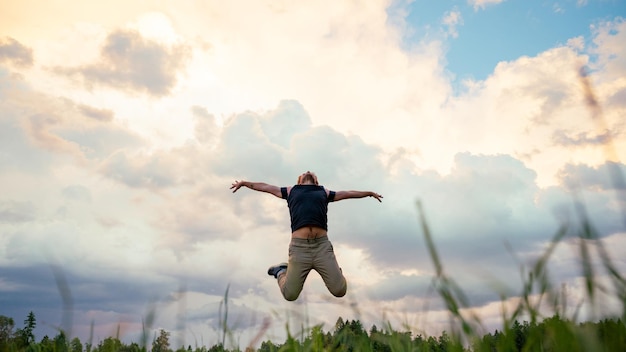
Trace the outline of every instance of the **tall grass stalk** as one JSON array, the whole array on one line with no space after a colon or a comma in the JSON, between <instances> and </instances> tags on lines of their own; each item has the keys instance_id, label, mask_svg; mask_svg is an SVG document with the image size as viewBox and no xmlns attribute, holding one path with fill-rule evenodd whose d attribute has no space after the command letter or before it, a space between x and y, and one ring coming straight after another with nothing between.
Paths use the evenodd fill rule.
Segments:
<instances>
[{"instance_id":1,"label":"tall grass stalk","mask_svg":"<svg viewBox=\"0 0 626 352\"><path fill-rule=\"evenodd\" d=\"M219 323L222 330L222 335L221 346L225 346L226 335L229 334L230 330L228 326L228 296L230 283L226 288L223 300L220 302L219 309L219 319L220 319ZM222 308L223 310L223 319L222 316Z\"/></svg>"},{"instance_id":2,"label":"tall grass stalk","mask_svg":"<svg viewBox=\"0 0 626 352\"><path fill-rule=\"evenodd\" d=\"M147 313L145 314L145 318L142 318L142 336L141 347L147 350L149 334L151 330L156 317L156 310L153 304L148 305Z\"/></svg>"},{"instance_id":3,"label":"tall grass stalk","mask_svg":"<svg viewBox=\"0 0 626 352\"><path fill-rule=\"evenodd\" d=\"M443 266L435 246L421 203L418 201L416 205L420 222L422 226L423 233L427 248L435 269L435 276L433 284L435 288L443 300L448 310L454 318L460 322L463 333L470 338L476 338L478 330L484 331L484 328L479 317L473 313L470 313L470 320L466 319L461 313L461 309L470 307L466 296L460 286L444 272Z\"/></svg>"}]
</instances>

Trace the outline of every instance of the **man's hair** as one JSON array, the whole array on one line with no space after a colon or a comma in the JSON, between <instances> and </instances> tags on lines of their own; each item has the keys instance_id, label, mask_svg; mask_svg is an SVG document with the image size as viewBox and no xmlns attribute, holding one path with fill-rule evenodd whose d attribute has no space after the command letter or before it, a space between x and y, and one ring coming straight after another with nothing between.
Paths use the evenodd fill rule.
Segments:
<instances>
[{"instance_id":1,"label":"man's hair","mask_svg":"<svg viewBox=\"0 0 626 352\"><path fill-rule=\"evenodd\" d=\"M316 185L319 185L317 175L313 173L312 174L314 180L314 184ZM297 183L295 184L302 184L302 181L303 175L300 175L297 180Z\"/></svg>"}]
</instances>

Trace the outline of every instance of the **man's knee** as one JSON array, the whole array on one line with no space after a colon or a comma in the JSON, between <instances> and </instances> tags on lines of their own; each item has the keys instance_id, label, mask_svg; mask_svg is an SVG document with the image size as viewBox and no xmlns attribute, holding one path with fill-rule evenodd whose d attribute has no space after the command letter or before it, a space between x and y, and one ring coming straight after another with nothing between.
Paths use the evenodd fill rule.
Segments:
<instances>
[{"instance_id":1,"label":"man's knee","mask_svg":"<svg viewBox=\"0 0 626 352\"><path fill-rule=\"evenodd\" d=\"M291 287L284 282L283 281L283 285L280 285L281 290L280 290L285 300L290 301L295 301L299 296L302 290L302 287L299 288L295 287Z\"/></svg>"},{"instance_id":2,"label":"man's knee","mask_svg":"<svg viewBox=\"0 0 626 352\"><path fill-rule=\"evenodd\" d=\"M345 295L347 291L345 288L344 290L336 292L331 292L334 296L340 298L344 296L345 296Z\"/></svg>"},{"instance_id":3,"label":"man's knee","mask_svg":"<svg viewBox=\"0 0 626 352\"><path fill-rule=\"evenodd\" d=\"M295 301L298 297L300 295L296 294L283 294L283 297L288 301Z\"/></svg>"},{"instance_id":4,"label":"man's knee","mask_svg":"<svg viewBox=\"0 0 626 352\"><path fill-rule=\"evenodd\" d=\"M332 288L329 287L329 291L336 297L344 297L347 291L347 284L345 280L346 279L344 279L341 285L338 285Z\"/></svg>"},{"instance_id":5,"label":"man's knee","mask_svg":"<svg viewBox=\"0 0 626 352\"><path fill-rule=\"evenodd\" d=\"M281 290L281 292L286 301L294 301L299 297L300 291L286 290Z\"/></svg>"}]
</instances>

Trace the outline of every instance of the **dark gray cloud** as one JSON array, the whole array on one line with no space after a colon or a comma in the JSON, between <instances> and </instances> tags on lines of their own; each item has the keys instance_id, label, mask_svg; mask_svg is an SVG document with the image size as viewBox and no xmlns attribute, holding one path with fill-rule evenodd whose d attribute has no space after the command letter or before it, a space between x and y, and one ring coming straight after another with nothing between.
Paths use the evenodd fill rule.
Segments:
<instances>
[{"instance_id":1,"label":"dark gray cloud","mask_svg":"<svg viewBox=\"0 0 626 352\"><path fill-rule=\"evenodd\" d=\"M228 329L234 334L251 327L258 327L267 314L253 306L237 302L239 296L253 292L247 285L235 282L230 284L228 278L197 277L195 273L176 275L166 278L152 275L139 268L127 267L122 271L104 270L96 275L80 273L78 267L84 263L76 263L72 266L61 266L50 264L25 265L17 267L3 266L0 275L0 297L1 315L14 318L17 328L23 327L21 323L30 311L36 312L37 326L34 332L37 341L46 336L52 337L58 335L58 329L63 329L72 336L79 336L84 343L91 334L90 327L93 326L93 338L96 343L109 336L117 336L116 330L122 325L121 340L129 342L140 342L140 336L125 334L124 325L131 324L149 329L163 328L168 331L185 333L187 329L194 329L194 336L209 345L216 343L214 334L221 333L225 307L217 301L222 301L228 287ZM187 308L191 297L203 293L212 297L199 308ZM173 308L177 312L173 315L169 314Z\"/></svg>"},{"instance_id":2,"label":"dark gray cloud","mask_svg":"<svg viewBox=\"0 0 626 352\"><path fill-rule=\"evenodd\" d=\"M572 210L572 217L579 226L573 226L573 231L578 231L582 219L588 217L593 223L599 237L603 237L618 231L626 229L626 167L623 163L607 162L596 167L582 164L567 164L560 171L558 175L565 188L571 195L573 202L576 206Z\"/></svg>"},{"instance_id":3,"label":"dark gray cloud","mask_svg":"<svg viewBox=\"0 0 626 352\"><path fill-rule=\"evenodd\" d=\"M581 200L559 187L541 189L536 186L534 173L519 161L509 156L498 156L459 154L452 172L447 177L430 172L415 175L400 183L405 186L414 184L414 188L405 188L402 194L387 196L377 211L370 211L365 203L346 205L345 209L332 204L329 217L342 219L333 233L335 239L365 250L372 261L382 268L399 270L418 269L427 277L434 274L434 265L426 244L415 201L419 200L440 260L446 272L462 287L471 305L480 305L498 300L501 294L507 297L521 294L524 278L522 272L532 266L544 253L543 245L552 239L561 225L569 226L568 237L577 236L582 225L575 204L584 205L588 216L600 237L623 231L625 227L620 221L620 209L611 205L613 193L592 191ZM404 295L418 295L417 277L399 277L401 282L393 284L400 288L392 294L372 288L382 298L396 299ZM602 168L596 172L582 168L593 175L585 184L606 184L607 171ZM559 274L555 281L571 279L579 272L571 267L569 275ZM405 205L400 210L393 203Z\"/></svg>"},{"instance_id":4,"label":"dark gray cloud","mask_svg":"<svg viewBox=\"0 0 626 352\"><path fill-rule=\"evenodd\" d=\"M0 63L8 62L20 67L28 67L32 66L34 62L32 49L25 46L18 41L13 38L9 37L0 38Z\"/></svg>"},{"instance_id":5,"label":"dark gray cloud","mask_svg":"<svg viewBox=\"0 0 626 352\"><path fill-rule=\"evenodd\" d=\"M556 145L569 147L570 146L604 145L608 143L611 139L612 132L606 131L604 133L595 135L591 135L587 132L580 132L574 135L569 134L567 131L561 130L556 130L553 134L552 139L554 144Z\"/></svg>"},{"instance_id":6,"label":"dark gray cloud","mask_svg":"<svg viewBox=\"0 0 626 352\"><path fill-rule=\"evenodd\" d=\"M177 83L177 75L184 70L187 60L190 56L190 48L182 44L178 45L166 46L154 41L142 37L139 32L130 30L118 30L109 34L101 50L101 62L77 67L58 67L54 70L61 74L66 74L81 77L87 86L100 85L144 93L157 97L168 95Z\"/></svg>"},{"instance_id":7,"label":"dark gray cloud","mask_svg":"<svg viewBox=\"0 0 626 352\"><path fill-rule=\"evenodd\" d=\"M35 220L36 216L36 209L35 205L31 202L27 201L23 201L5 200L0 199L0 223L20 223L27 222Z\"/></svg>"},{"instance_id":8,"label":"dark gray cloud","mask_svg":"<svg viewBox=\"0 0 626 352\"><path fill-rule=\"evenodd\" d=\"M432 290L433 284L432 276L402 275L395 273L386 276L381 282L377 282L376 285L364 288L364 290L371 299L387 301L400 299L408 296L427 297Z\"/></svg>"},{"instance_id":9,"label":"dark gray cloud","mask_svg":"<svg viewBox=\"0 0 626 352\"><path fill-rule=\"evenodd\" d=\"M459 260L493 247L502 247L504 241L524 242L530 239L544 238L538 232L555 227L534 203L539 191L534 182L535 174L520 162L508 156L476 156L468 154L459 154L456 158L456 164L450 175L443 176L430 172L408 176L396 184L393 179L381 183L383 196L386 188L391 190L379 208L370 206L364 215L356 204L351 217L379 218L375 223L361 229L358 223L354 224L361 233L369 234L364 237L355 235L347 239L356 247L366 239L366 246L370 246L372 259L390 265L404 265L401 263L425 264L424 239L417 204L418 200L423 210L426 222L436 243L440 244L445 255ZM351 216L345 212L344 217Z\"/></svg>"},{"instance_id":10,"label":"dark gray cloud","mask_svg":"<svg viewBox=\"0 0 626 352\"><path fill-rule=\"evenodd\" d=\"M604 191L617 190L622 190L626 189L626 184L623 183L626 176L626 165L621 163L607 162L597 167L593 167L583 164L567 164L561 169L558 175L563 185L569 190L582 189L596 189Z\"/></svg>"},{"instance_id":11,"label":"dark gray cloud","mask_svg":"<svg viewBox=\"0 0 626 352\"><path fill-rule=\"evenodd\" d=\"M59 267L52 264L42 264L14 267L3 267L2 279L8 282L18 283L26 288L23 294L15 295L5 291L1 291L3 306L9 306L13 305L20 306L31 305L35 308L48 308L53 304L61 305L64 298L72 302L72 308L79 310L89 309L102 310L118 310L123 311L137 305L142 305L159 296L153 293L164 288L160 282L149 282L149 276L141 277L141 276L131 279L127 276L116 277L107 272L97 277L79 274L75 268L69 267ZM67 297L63 296L69 293Z\"/></svg>"},{"instance_id":12,"label":"dark gray cloud","mask_svg":"<svg viewBox=\"0 0 626 352\"><path fill-rule=\"evenodd\" d=\"M100 109L89 106L82 104L77 105L79 111L86 116L93 119L104 122L109 122L113 120L114 114L113 110L105 109Z\"/></svg>"},{"instance_id":13,"label":"dark gray cloud","mask_svg":"<svg viewBox=\"0 0 626 352\"><path fill-rule=\"evenodd\" d=\"M171 301L170 297L180 292L184 278L175 278L171 281L158 279L151 275L144 275L140 269L129 267L124 275L120 272L106 272L96 276L80 274L76 267L41 264L12 267L3 266L0 277L3 287L0 291L0 304L3 308L0 314L14 318L18 322L24 319L30 311L35 312L38 323L35 333L38 340L45 335L54 336L58 333L58 328L66 328L67 314L74 325L88 326L93 323L96 331L101 333L106 326L118 324L120 319L130 316L136 324L144 323L149 314L159 315ZM208 290L219 296L223 293L226 286L219 285ZM102 314L89 322L89 312L111 312L113 316ZM212 319L217 313L217 309L214 315L206 314L205 319ZM208 284L204 284L201 288L200 292L206 292ZM250 314L250 310L243 309L243 313ZM190 319L194 318L190 312L186 312ZM5 289L14 285L14 289ZM164 322L169 325L175 322Z\"/></svg>"}]
</instances>

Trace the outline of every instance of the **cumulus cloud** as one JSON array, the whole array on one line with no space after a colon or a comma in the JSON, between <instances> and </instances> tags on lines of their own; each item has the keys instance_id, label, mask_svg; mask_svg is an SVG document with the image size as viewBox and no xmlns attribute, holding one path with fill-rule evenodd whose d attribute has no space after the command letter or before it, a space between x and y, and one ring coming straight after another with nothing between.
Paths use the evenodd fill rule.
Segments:
<instances>
[{"instance_id":1,"label":"cumulus cloud","mask_svg":"<svg viewBox=\"0 0 626 352\"><path fill-rule=\"evenodd\" d=\"M1 39L0 40L0 63L8 62L13 64L19 67L27 67L32 66L34 62L32 49L25 46L15 39L10 37L6 37Z\"/></svg>"},{"instance_id":2,"label":"cumulus cloud","mask_svg":"<svg viewBox=\"0 0 626 352\"><path fill-rule=\"evenodd\" d=\"M580 164L575 165L571 164L566 165L560 172L559 175L563 185L570 189L580 188L610 190L621 190L625 188L624 184L616 181L623 177L626 173L626 166L620 163L608 162L597 167L592 167L588 165Z\"/></svg>"},{"instance_id":3,"label":"cumulus cloud","mask_svg":"<svg viewBox=\"0 0 626 352\"><path fill-rule=\"evenodd\" d=\"M311 120L308 113L298 101L289 100L291 101L283 100L276 109L268 112L260 119L261 127L272 142L284 148L289 148L292 140L293 136L306 131L311 124Z\"/></svg>"},{"instance_id":4,"label":"cumulus cloud","mask_svg":"<svg viewBox=\"0 0 626 352\"><path fill-rule=\"evenodd\" d=\"M475 258L475 267L496 268L494 262L510 261L505 249L507 241L521 250L531 241L545 239L556 227L549 215L543 214L543 209L535 203L540 191L536 184L536 175L519 161L508 156L481 156L459 153L451 173L445 176L430 172L417 175L409 183L414 187L405 190L405 194L412 195L411 199L420 201L426 221L436 242L439 246L445 261L453 266L462 266L464 258L486 252L492 253L490 257ZM376 235L371 246L373 259L395 264L410 263L428 269L430 265L425 252L421 229L417 225L418 208L413 204L413 211L397 217L395 226L387 229L375 229ZM398 251L384 244L390 236L397 242L403 243ZM414 226L406 226L409 216L415 219ZM388 251L380 253L384 247ZM413 237L413 243L408 242Z\"/></svg>"},{"instance_id":5,"label":"cumulus cloud","mask_svg":"<svg viewBox=\"0 0 626 352\"><path fill-rule=\"evenodd\" d=\"M446 107L445 119L450 119L457 128L449 129L445 132L457 149L465 149L478 154L506 153L519 157L538 173L539 184L543 186L554 184L559 167L568 162L576 162L585 159L588 163L591 149L597 157L595 163L602 162L602 150L611 143L620 150L623 123L619 116L622 110L619 106L610 107L603 102L623 90L623 85L616 83L614 73L617 68L608 64L598 68L590 82L599 105L604 108L602 117L594 119L595 113L589 110L579 71L586 58L570 47L564 46L551 49L532 57L522 57L512 61L499 63L490 77L481 82L468 82L468 91L452 99ZM554 162L555 155L566 151L567 158L558 164ZM484 99L489 99L493 104L483 105ZM616 61L622 55L615 52Z\"/></svg>"},{"instance_id":6,"label":"cumulus cloud","mask_svg":"<svg viewBox=\"0 0 626 352\"><path fill-rule=\"evenodd\" d=\"M136 92L146 93L153 96L158 97L169 95L176 85L179 75L184 69L186 63L190 56L190 49L186 46L181 44L169 46L162 45L156 41L143 38L139 32L131 30L118 30L109 34L101 49L101 62L77 67L58 67L54 70L60 74L81 77L87 86L101 85Z\"/></svg>"}]
</instances>

